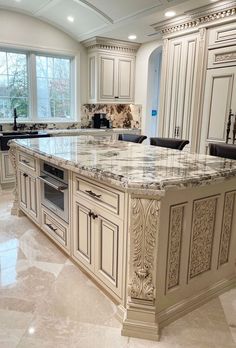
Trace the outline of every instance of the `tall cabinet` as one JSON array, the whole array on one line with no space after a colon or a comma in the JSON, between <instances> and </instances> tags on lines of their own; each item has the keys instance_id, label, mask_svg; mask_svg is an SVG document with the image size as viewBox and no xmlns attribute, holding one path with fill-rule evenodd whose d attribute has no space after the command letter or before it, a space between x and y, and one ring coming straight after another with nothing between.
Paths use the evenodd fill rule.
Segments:
<instances>
[{"instance_id":1,"label":"tall cabinet","mask_svg":"<svg viewBox=\"0 0 236 348\"><path fill-rule=\"evenodd\" d=\"M211 4L188 13L180 19L172 19L159 24L152 24L154 29L161 32L163 37L163 52L161 84L159 128L159 136L175 138L182 138L190 140L189 151L207 153L209 142L225 142L226 135L227 120L230 108L236 114L236 8L235 1L228 1Z\"/></svg>"},{"instance_id":2,"label":"tall cabinet","mask_svg":"<svg viewBox=\"0 0 236 348\"><path fill-rule=\"evenodd\" d=\"M83 44L88 48L88 103L129 103L134 102L134 83L135 61L135 57L139 44L99 37L97 37L84 41Z\"/></svg>"}]
</instances>

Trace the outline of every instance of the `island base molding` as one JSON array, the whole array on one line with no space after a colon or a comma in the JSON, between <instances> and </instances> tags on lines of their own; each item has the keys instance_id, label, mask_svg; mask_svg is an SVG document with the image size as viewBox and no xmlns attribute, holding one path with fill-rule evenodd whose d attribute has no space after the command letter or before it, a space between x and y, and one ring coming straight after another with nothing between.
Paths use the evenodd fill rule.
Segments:
<instances>
[{"instance_id":1,"label":"island base molding","mask_svg":"<svg viewBox=\"0 0 236 348\"><path fill-rule=\"evenodd\" d=\"M155 306L147 306L149 305L144 306L143 304L139 306L136 303L135 305L131 303L131 304L127 305L125 318L123 322L122 333L123 336L135 337L138 338L151 340L158 341L160 337L159 336L159 327L156 321L156 313Z\"/></svg>"},{"instance_id":2,"label":"island base molding","mask_svg":"<svg viewBox=\"0 0 236 348\"><path fill-rule=\"evenodd\" d=\"M221 281L206 289L199 294L196 295L179 302L165 310L157 314L157 321L160 329L168 325L172 322L178 319L203 305L214 298L231 289L236 287L236 275L235 277Z\"/></svg>"}]
</instances>

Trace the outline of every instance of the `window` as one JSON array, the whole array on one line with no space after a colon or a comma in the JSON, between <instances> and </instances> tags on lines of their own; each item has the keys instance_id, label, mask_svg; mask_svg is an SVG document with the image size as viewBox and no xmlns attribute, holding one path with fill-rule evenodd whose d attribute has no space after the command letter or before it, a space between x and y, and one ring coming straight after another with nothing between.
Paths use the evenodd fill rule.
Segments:
<instances>
[{"instance_id":1,"label":"window","mask_svg":"<svg viewBox=\"0 0 236 348\"><path fill-rule=\"evenodd\" d=\"M12 122L13 114L13 109L16 108L18 117L34 122L41 121L65 121L74 119L74 109L72 103L72 78L71 70L73 61L71 58L37 54L33 53L0 51L0 121Z\"/></svg>"},{"instance_id":2,"label":"window","mask_svg":"<svg viewBox=\"0 0 236 348\"><path fill-rule=\"evenodd\" d=\"M43 119L48 119L55 118L66 119L70 118L71 112L71 87L70 64L70 60L62 58L48 57L38 55L36 58L36 67L37 89L37 112L38 118Z\"/></svg>"},{"instance_id":3,"label":"window","mask_svg":"<svg viewBox=\"0 0 236 348\"><path fill-rule=\"evenodd\" d=\"M6 52L0 51L0 120L8 120L12 118L13 114L13 109L17 107L17 112L19 117L27 117L29 108L28 86L27 67L27 55L22 53Z\"/></svg>"}]
</instances>

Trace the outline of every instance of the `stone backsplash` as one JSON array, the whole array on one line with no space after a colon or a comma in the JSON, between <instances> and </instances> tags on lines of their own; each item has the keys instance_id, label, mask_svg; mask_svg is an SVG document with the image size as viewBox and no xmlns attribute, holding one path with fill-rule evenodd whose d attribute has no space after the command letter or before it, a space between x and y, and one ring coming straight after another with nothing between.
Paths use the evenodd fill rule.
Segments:
<instances>
[{"instance_id":1,"label":"stone backsplash","mask_svg":"<svg viewBox=\"0 0 236 348\"><path fill-rule=\"evenodd\" d=\"M112 128L141 128L141 105L127 104L83 104L81 111L81 127L91 127L92 123L92 118L95 113L106 113L108 119L112 121Z\"/></svg>"}]
</instances>

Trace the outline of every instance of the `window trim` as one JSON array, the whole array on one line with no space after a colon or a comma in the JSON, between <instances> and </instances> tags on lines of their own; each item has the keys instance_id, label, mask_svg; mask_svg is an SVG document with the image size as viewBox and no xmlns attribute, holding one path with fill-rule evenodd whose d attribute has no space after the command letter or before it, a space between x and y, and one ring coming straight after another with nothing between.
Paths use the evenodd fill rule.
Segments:
<instances>
[{"instance_id":1,"label":"window trim","mask_svg":"<svg viewBox=\"0 0 236 348\"><path fill-rule=\"evenodd\" d=\"M17 53L26 54L27 60L28 86L29 109L29 114L27 118L20 118L18 123L43 123L67 123L78 122L76 115L77 113L77 102L76 104L77 96L77 86L78 82L75 74L78 61L78 54L69 54L65 52L62 53L48 50L40 49L30 49L13 47L9 46L1 45L0 47L0 51ZM71 82L70 80L71 90L71 115L70 119L60 118L50 118L40 119L37 114L37 90L36 67L36 56L40 55L45 57L64 58L70 60L70 74ZM13 117L8 119L0 120L0 124L6 124L13 123Z\"/></svg>"}]
</instances>

